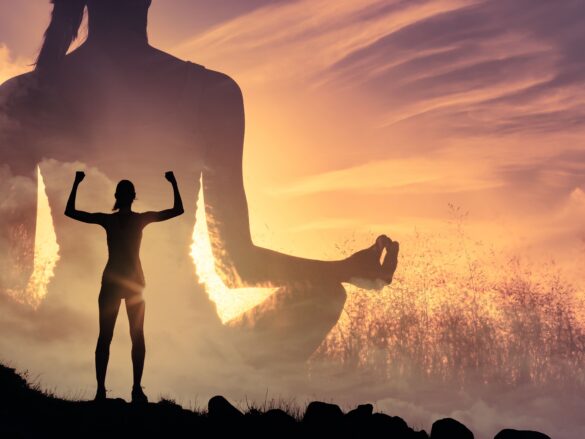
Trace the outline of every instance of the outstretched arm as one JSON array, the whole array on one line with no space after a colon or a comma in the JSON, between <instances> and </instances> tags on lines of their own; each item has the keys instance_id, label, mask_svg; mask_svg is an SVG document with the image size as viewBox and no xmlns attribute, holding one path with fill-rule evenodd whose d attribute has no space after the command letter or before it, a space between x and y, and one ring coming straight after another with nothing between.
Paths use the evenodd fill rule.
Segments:
<instances>
[{"instance_id":1,"label":"outstretched arm","mask_svg":"<svg viewBox=\"0 0 585 439\"><path fill-rule=\"evenodd\" d=\"M175 177L172 171L165 172L165 178L171 183L173 190L174 203L172 208L157 212L145 212L143 215L146 223L155 222L165 221L178 216L184 213L184 210L177 182Z\"/></svg>"},{"instance_id":2,"label":"outstretched arm","mask_svg":"<svg viewBox=\"0 0 585 439\"><path fill-rule=\"evenodd\" d=\"M203 188L208 225L217 269L229 287L261 285L279 285L297 282L352 282L357 278L370 281L378 288L391 282L394 271L398 245L382 235L374 245L343 260L325 261L302 258L281 253L254 245L251 237L247 202L243 182L242 166L244 131L244 111L241 91L235 82L226 75L215 73L209 86L204 100L207 146L206 161L203 176ZM385 248L388 256L382 265L380 258Z\"/></svg>"},{"instance_id":3,"label":"outstretched arm","mask_svg":"<svg viewBox=\"0 0 585 439\"><path fill-rule=\"evenodd\" d=\"M104 219L106 215L102 213L90 213L83 211L77 210L75 206L76 202L76 198L78 186L82 182L85 177L85 173L79 170L76 174L72 189L66 206L65 215L76 220L87 223L98 224L103 225Z\"/></svg>"}]
</instances>

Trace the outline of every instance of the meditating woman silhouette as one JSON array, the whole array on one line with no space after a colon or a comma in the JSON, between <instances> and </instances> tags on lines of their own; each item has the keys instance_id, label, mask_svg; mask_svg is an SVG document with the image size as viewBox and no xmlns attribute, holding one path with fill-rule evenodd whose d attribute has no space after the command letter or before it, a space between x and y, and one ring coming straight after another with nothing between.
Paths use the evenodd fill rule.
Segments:
<instances>
[{"instance_id":1,"label":"meditating woman silhouette","mask_svg":"<svg viewBox=\"0 0 585 439\"><path fill-rule=\"evenodd\" d=\"M95 361L97 385L96 400L106 399L105 381L110 345L121 300L125 299L132 343L133 381L132 402L147 402L147 398L142 389L141 384L145 354L145 344L143 328L145 309L145 302L142 295L145 284L139 253L143 230L149 223L164 221L181 215L184 211L177 183L173 173L168 171L165 176L172 186L174 195L174 204L172 208L158 212L135 213L131 208L136 196L134 186L129 180L123 180L118 183L115 194L116 202L113 209L118 212L112 214L84 212L76 209L76 199L78 187L85 177L84 172L78 171L66 206L65 215L78 221L101 225L106 230L108 249L108 260L102 276L102 284L98 300L99 308L99 335L95 353Z\"/></svg>"},{"instance_id":2,"label":"meditating woman silhouette","mask_svg":"<svg viewBox=\"0 0 585 439\"><path fill-rule=\"evenodd\" d=\"M391 282L397 264L398 244L383 234L368 247L347 258L331 261L308 259L285 254L255 245L251 233L242 167L245 123L243 97L238 84L229 76L194 63L178 59L149 45L147 34L147 17L151 0L53 0L54 10L34 72L12 79L0 88L0 100L6 120L16 122L4 125L3 140L14 148L1 148L0 162L9 165L13 175L33 176L39 163L43 172L52 209L60 209L63 189L56 162L70 168L81 162L113 181L118 181L132 171L132 180L159 204L151 177L169 167L191 183L182 189L186 215L175 221L172 238L160 239L157 250L173 258L160 258L158 254L144 254L152 264L159 264L159 273L152 274L173 280L173 301L161 301L156 308L184 306L193 315L186 330L202 336L193 336L194 342L217 343L218 337L208 335L210 326L230 338L246 361L260 366L275 362L303 362L314 352L338 320L346 299L344 281L376 289ZM208 226L217 272L228 287L261 286L279 287L269 299L224 326L219 321L213 305L198 285L190 253L200 181L202 182ZM60 267L79 264L79 240L68 239L70 226L56 217L54 221L60 248ZM25 231L27 245L33 248L35 201L31 196L26 208L6 221ZM89 32L87 40L78 49L66 54L77 34L86 6L88 11ZM31 254L15 244L13 252L30 265Z\"/></svg>"}]
</instances>

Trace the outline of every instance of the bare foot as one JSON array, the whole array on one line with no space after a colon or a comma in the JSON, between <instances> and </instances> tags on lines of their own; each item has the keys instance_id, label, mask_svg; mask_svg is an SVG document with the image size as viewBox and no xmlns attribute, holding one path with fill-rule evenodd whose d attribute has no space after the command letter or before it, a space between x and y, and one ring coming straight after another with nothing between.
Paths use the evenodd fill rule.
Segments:
<instances>
[{"instance_id":1,"label":"bare foot","mask_svg":"<svg viewBox=\"0 0 585 439\"><path fill-rule=\"evenodd\" d=\"M141 386L134 386L132 392L132 403L136 403L143 404L148 403L148 399L146 395L144 393Z\"/></svg>"},{"instance_id":2,"label":"bare foot","mask_svg":"<svg viewBox=\"0 0 585 439\"><path fill-rule=\"evenodd\" d=\"M96 394L94 398L94 401L97 402L105 401L106 399L106 389L104 388L98 388Z\"/></svg>"}]
</instances>

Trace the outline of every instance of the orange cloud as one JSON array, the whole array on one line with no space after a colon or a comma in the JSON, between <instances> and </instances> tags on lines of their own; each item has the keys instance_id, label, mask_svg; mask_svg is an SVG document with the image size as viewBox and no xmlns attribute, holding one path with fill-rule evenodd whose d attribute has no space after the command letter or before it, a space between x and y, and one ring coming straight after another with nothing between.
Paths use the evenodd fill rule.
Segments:
<instances>
[{"instance_id":1,"label":"orange cloud","mask_svg":"<svg viewBox=\"0 0 585 439\"><path fill-rule=\"evenodd\" d=\"M495 188L504 184L491 176L489 165L478 163L468 163L464 165L460 162L448 157L439 157L432 159L421 159L417 158L377 161L341 170L328 172L305 178L288 186L274 190L278 195L298 195L322 192L339 191L367 191L405 193L443 193L473 191Z\"/></svg>"},{"instance_id":2,"label":"orange cloud","mask_svg":"<svg viewBox=\"0 0 585 439\"><path fill-rule=\"evenodd\" d=\"M5 45L0 42L0 84L4 83L4 82L13 77L21 74L31 70L31 61L20 58L14 59L11 54L9 48Z\"/></svg>"},{"instance_id":3,"label":"orange cloud","mask_svg":"<svg viewBox=\"0 0 585 439\"><path fill-rule=\"evenodd\" d=\"M325 0L304 0L265 7L221 24L210 30L179 45L174 51L184 56L195 54L214 66L232 71L236 68L240 78L253 83L306 79L313 76L319 82L318 74L356 50L369 45L386 35L433 16L477 3L473 0L444 0L406 5L379 0L367 0L359 2L345 0L336 2L335 7ZM363 15L365 20L358 19Z\"/></svg>"}]
</instances>

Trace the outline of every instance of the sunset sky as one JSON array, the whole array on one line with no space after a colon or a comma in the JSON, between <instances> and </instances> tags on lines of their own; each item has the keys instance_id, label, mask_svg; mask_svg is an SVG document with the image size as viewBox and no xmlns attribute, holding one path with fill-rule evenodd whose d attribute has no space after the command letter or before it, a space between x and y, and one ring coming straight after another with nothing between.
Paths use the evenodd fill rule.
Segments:
<instances>
[{"instance_id":1,"label":"sunset sky","mask_svg":"<svg viewBox=\"0 0 585 439\"><path fill-rule=\"evenodd\" d=\"M314 256L334 255L333 244L355 233L384 232L398 239L415 228L433 228L449 217L449 202L469 212L468 223L486 237L507 236L518 245L532 243L560 250L575 248L583 237L584 187L585 61L581 45L585 32L581 23L585 7L578 1L555 2L528 0L509 2L461 0L410 1L373 0L328 2L319 0L247 1L154 0L150 16L150 43L175 55L229 74L240 84L244 94L246 113L245 180L255 238L264 244ZM0 0L0 81L28 68L38 49L50 10L48 2Z\"/></svg>"},{"instance_id":2,"label":"sunset sky","mask_svg":"<svg viewBox=\"0 0 585 439\"><path fill-rule=\"evenodd\" d=\"M384 233L401 242L401 253L453 260L460 249L448 225L462 217L469 238L491 245L499 255L559 261L559 266L585 287L582 266L585 251L585 3L581 0L153 0L149 23L150 44L175 56L230 75L242 88L246 114L244 177L255 244L301 256L331 259L370 244L373 236ZM97 326L96 285L89 283L103 267L96 264L95 270L53 285L54 295L38 314L7 301L0 302L0 329L11 331L14 341L0 339L0 361L13 360L19 365L44 374L47 384L72 392L93 385L93 346ZM152 309L159 305L159 317L149 314L152 344L158 347L146 376L156 391L215 392L210 377L218 371L199 354L215 348L205 332L190 334L193 317L187 297L178 305L152 293ZM0 82L31 69L49 19L50 0L0 0ZM113 386L119 393L129 378L128 338L114 347ZM447 247L426 252L409 245L419 231L435 237L434 245ZM225 382L243 393L254 380L252 373L244 378L226 374ZM76 164L46 164L48 175L73 175ZM419 411L415 403L402 407L425 420L437 414L434 408ZM491 431L480 406L473 405L478 426ZM152 291L161 291L168 285L153 276ZM103 175L88 172L91 181L106 185ZM92 197L111 205L110 193ZM101 246L103 237L97 234L87 239ZM196 352L188 350L194 340L203 341ZM173 369L176 375L161 377L158 371ZM146 243L144 252L157 250L154 241ZM184 385L194 367L198 378ZM70 365L71 373L63 378L62 364ZM157 268L155 254L144 265ZM179 322L177 331L171 332L169 323ZM186 353L178 362L172 354ZM83 42L86 26L76 44ZM24 351L25 343L36 348Z\"/></svg>"}]
</instances>

